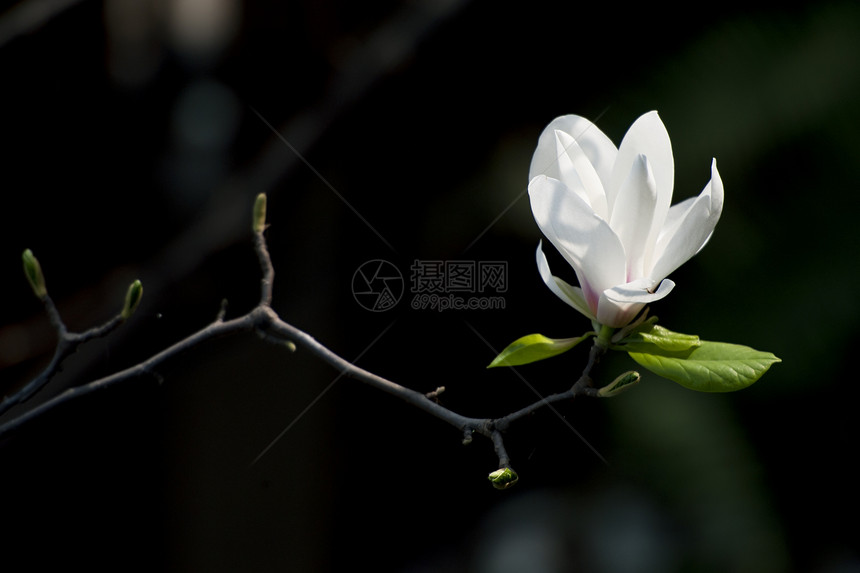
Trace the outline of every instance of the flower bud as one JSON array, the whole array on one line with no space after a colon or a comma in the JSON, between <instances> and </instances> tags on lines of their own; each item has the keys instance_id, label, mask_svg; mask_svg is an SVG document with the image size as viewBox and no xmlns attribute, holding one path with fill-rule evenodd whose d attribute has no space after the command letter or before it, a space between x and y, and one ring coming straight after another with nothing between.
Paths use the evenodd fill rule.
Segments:
<instances>
[{"instance_id":1,"label":"flower bud","mask_svg":"<svg viewBox=\"0 0 860 573\"><path fill-rule=\"evenodd\" d=\"M127 292L123 309L121 315L123 320L127 320L135 311L142 297L143 290L141 280L135 280L129 287Z\"/></svg>"},{"instance_id":2,"label":"flower bud","mask_svg":"<svg viewBox=\"0 0 860 573\"><path fill-rule=\"evenodd\" d=\"M35 295L40 299L44 299L47 295L44 277L39 263L30 249L26 249L22 254L23 266L26 277Z\"/></svg>"},{"instance_id":3,"label":"flower bud","mask_svg":"<svg viewBox=\"0 0 860 573\"><path fill-rule=\"evenodd\" d=\"M619 394L639 383L641 376L637 371L629 371L619 376L611 383L598 391L598 395L601 397L611 397Z\"/></svg>"},{"instance_id":4,"label":"flower bud","mask_svg":"<svg viewBox=\"0 0 860 573\"><path fill-rule=\"evenodd\" d=\"M510 467L504 467L506 468L501 468L489 474L488 478L496 489L507 489L513 486L518 480L518 475Z\"/></svg>"},{"instance_id":5,"label":"flower bud","mask_svg":"<svg viewBox=\"0 0 860 573\"><path fill-rule=\"evenodd\" d=\"M253 208L253 215L252 228L255 233L260 233L265 230L266 222L266 215L267 197L264 193L260 193L256 199Z\"/></svg>"}]
</instances>

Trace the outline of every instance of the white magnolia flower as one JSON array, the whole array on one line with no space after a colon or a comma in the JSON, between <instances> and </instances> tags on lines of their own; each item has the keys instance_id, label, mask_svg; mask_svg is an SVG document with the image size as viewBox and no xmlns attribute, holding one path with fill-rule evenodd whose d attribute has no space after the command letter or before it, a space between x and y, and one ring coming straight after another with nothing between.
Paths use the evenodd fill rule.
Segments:
<instances>
[{"instance_id":1,"label":"white magnolia flower","mask_svg":"<svg viewBox=\"0 0 860 573\"><path fill-rule=\"evenodd\" d=\"M530 167L529 192L533 214L541 230L574 269L580 286L575 287L552 275L540 244L537 250L537 262L542 279L556 295L589 318L609 327L620 327L630 322L646 304L663 298L673 289L674 283L666 277L695 254L707 243L721 214L723 203L723 187L714 159L711 168L711 180L700 194L670 207L674 181L674 162L668 133L656 112L649 112L637 119L627 132L618 148L591 121L575 115L562 116L552 121L542 133Z\"/></svg>"}]
</instances>

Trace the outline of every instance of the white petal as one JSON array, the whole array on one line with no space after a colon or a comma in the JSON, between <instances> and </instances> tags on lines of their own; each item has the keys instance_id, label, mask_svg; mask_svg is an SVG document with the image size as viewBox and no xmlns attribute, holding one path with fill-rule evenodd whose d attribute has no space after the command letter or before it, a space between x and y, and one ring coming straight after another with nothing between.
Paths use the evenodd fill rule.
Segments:
<instances>
[{"instance_id":1,"label":"white petal","mask_svg":"<svg viewBox=\"0 0 860 573\"><path fill-rule=\"evenodd\" d=\"M610 212L614 209L616 198L634 163L640 155L645 155L649 160L657 188L657 199L654 215L655 227L650 241L655 243L657 233L662 226L671 203L674 180L674 162L670 140L665 127L655 110L641 116L633 123L621 142L606 191Z\"/></svg>"},{"instance_id":2,"label":"white petal","mask_svg":"<svg viewBox=\"0 0 860 573\"><path fill-rule=\"evenodd\" d=\"M712 161L712 179L711 183L712 199L712 211L716 211L720 214L717 215L717 222L722 211L724 199L724 190L722 182L716 167L716 161L715 157ZM704 241L695 254L702 250L709 241L713 233L713 228ZM716 226L716 220L714 224Z\"/></svg>"},{"instance_id":3,"label":"white petal","mask_svg":"<svg viewBox=\"0 0 860 573\"><path fill-rule=\"evenodd\" d=\"M653 249L653 243L649 242L657 196L655 181L647 158L641 154L634 162L627 178L619 192L609 225L620 238L625 250L627 265L625 281L629 281L643 276L645 258Z\"/></svg>"},{"instance_id":4,"label":"white petal","mask_svg":"<svg viewBox=\"0 0 860 573\"><path fill-rule=\"evenodd\" d=\"M545 176L537 176L529 183L529 192L532 209L535 219L542 231L575 270L590 308L596 308L598 294L608 288L626 282L626 263L622 243L607 222L598 216L582 198L559 181Z\"/></svg>"},{"instance_id":5,"label":"white petal","mask_svg":"<svg viewBox=\"0 0 860 573\"><path fill-rule=\"evenodd\" d=\"M664 237L674 234L683 219L698 197L691 197L670 207L662 228L658 237L658 242L665 242Z\"/></svg>"},{"instance_id":6,"label":"white petal","mask_svg":"<svg viewBox=\"0 0 860 573\"><path fill-rule=\"evenodd\" d=\"M542 248L542 242L539 242L536 254L537 265L542 279L552 292L562 300L590 319L594 320L595 316L589 308L586 302L582 289L571 285L559 278L552 275L548 262Z\"/></svg>"},{"instance_id":7,"label":"white petal","mask_svg":"<svg viewBox=\"0 0 860 573\"><path fill-rule=\"evenodd\" d=\"M573 136L556 129L555 134L556 139L557 165L559 173L558 179L574 190L580 189L585 192L583 197L597 214L608 221L608 208L603 185L595 169Z\"/></svg>"},{"instance_id":8,"label":"white petal","mask_svg":"<svg viewBox=\"0 0 860 573\"><path fill-rule=\"evenodd\" d=\"M657 280L667 276L699 251L709 239L721 214L723 203L723 185L716 167L715 159L712 163L712 179L698 197L682 212L679 220L673 223L673 228L661 235L656 247L659 256L650 274L651 278Z\"/></svg>"},{"instance_id":9,"label":"white petal","mask_svg":"<svg viewBox=\"0 0 860 573\"><path fill-rule=\"evenodd\" d=\"M542 174L553 178L560 179L557 164L558 156L555 132L560 131L569 135L575 140L598 175L604 186L608 183L610 174L617 155L617 148L609 138L592 122L582 117L575 115L565 115L555 119L544 129L539 138L538 145L531 162L529 173L529 182L535 177Z\"/></svg>"},{"instance_id":10,"label":"white petal","mask_svg":"<svg viewBox=\"0 0 860 573\"><path fill-rule=\"evenodd\" d=\"M623 303L650 303L661 299L668 295L674 288L675 283L669 279L665 279L658 283L650 279L642 278L631 282L624 285L620 285L606 290L603 294L608 299L614 302ZM657 286L656 290L653 288Z\"/></svg>"},{"instance_id":11,"label":"white petal","mask_svg":"<svg viewBox=\"0 0 860 573\"><path fill-rule=\"evenodd\" d=\"M673 282L667 279L661 283L655 292L648 292L656 283L648 279L640 279L630 283L614 287L606 290L601 294L597 316L597 321L611 327L623 327L636 317L645 305L665 297L675 286Z\"/></svg>"},{"instance_id":12,"label":"white petal","mask_svg":"<svg viewBox=\"0 0 860 573\"><path fill-rule=\"evenodd\" d=\"M716 212L718 218L722 211L724 202L724 189L722 181L717 169L717 163L715 158L712 159L711 172L712 177L709 183L711 188L712 200L712 210Z\"/></svg>"}]
</instances>

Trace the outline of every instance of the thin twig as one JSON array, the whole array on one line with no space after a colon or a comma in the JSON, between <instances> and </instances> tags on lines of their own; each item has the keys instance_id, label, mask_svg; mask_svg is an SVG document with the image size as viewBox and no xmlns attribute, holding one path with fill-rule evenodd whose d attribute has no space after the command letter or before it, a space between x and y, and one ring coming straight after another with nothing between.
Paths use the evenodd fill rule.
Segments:
<instances>
[{"instance_id":1,"label":"thin twig","mask_svg":"<svg viewBox=\"0 0 860 573\"><path fill-rule=\"evenodd\" d=\"M14 406L22 403L29 399L45 386L59 371L63 362L67 357L76 352L81 345L95 338L104 337L116 329L123 321L122 315L118 314L100 326L95 327L81 333L69 332L56 306L50 296L46 294L43 299L43 303L50 322L57 334L57 342L53 356L42 372L12 395L6 396L0 402L0 416Z\"/></svg>"},{"instance_id":2,"label":"thin twig","mask_svg":"<svg viewBox=\"0 0 860 573\"><path fill-rule=\"evenodd\" d=\"M271 305L275 271L273 266L264 235L264 229L254 232L255 247L263 274L261 281L261 294L260 305L269 306Z\"/></svg>"},{"instance_id":3,"label":"thin twig","mask_svg":"<svg viewBox=\"0 0 860 573\"><path fill-rule=\"evenodd\" d=\"M17 429L26 423L57 407L96 391L106 389L128 380L147 374L155 375L160 380L155 368L169 359L202 343L215 338L253 329L254 310L250 314L228 321L216 321L146 360L134 366L80 386L70 388L47 401L0 426L0 437Z\"/></svg>"},{"instance_id":4,"label":"thin twig","mask_svg":"<svg viewBox=\"0 0 860 573\"><path fill-rule=\"evenodd\" d=\"M499 468L505 468L510 467L510 459L505 448L501 433L500 431L494 430L490 436L493 442L495 451L499 459Z\"/></svg>"}]
</instances>

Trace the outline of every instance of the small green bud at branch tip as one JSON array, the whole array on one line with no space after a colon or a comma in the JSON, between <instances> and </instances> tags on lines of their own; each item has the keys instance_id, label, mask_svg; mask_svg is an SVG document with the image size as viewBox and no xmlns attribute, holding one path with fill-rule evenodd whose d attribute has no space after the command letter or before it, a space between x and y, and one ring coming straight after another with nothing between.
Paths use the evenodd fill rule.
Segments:
<instances>
[{"instance_id":1,"label":"small green bud at branch tip","mask_svg":"<svg viewBox=\"0 0 860 573\"><path fill-rule=\"evenodd\" d=\"M260 233L265 230L266 222L266 215L267 197L264 193L260 193L256 198L253 209L253 231L256 233Z\"/></svg>"},{"instance_id":2,"label":"small green bud at branch tip","mask_svg":"<svg viewBox=\"0 0 860 573\"><path fill-rule=\"evenodd\" d=\"M598 395L601 397L613 397L631 388L640 382L641 376L637 371L629 371L619 376L611 383L598 391Z\"/></svg>"},{"instance_id":3,"label":"small green bud at branch tip","mask_svg":"<svg viewBox=\"0 0 860 573\"><path fill-rule=\"evenodd\" d=\"M26 249L22 254L23 266L26 277L31 286L35 295L40 299L44 299L47 295L46 287L44 277L39 263L30 249Z\"/></svg>"},{"instance_id":4,"label":"small green bud at branch tip","mask_svg":"<svg viewBox=\"0 0 860 573\"><path fill-rule=\"evenodd\" d=\"M509 467L501 468L489 474L488 478L496 489L508 489L517 483L518 479L518 475Z\"/></svg>"},{"instance_id":5,"label":"small green bud at branch tip","mask_svg":"<svg viewBox=\"0 0 860 573\"><path fill-rule=\"evenodd\" d=\"M123 320L127 320L135 311L141 300L143 291L141 280L135 280L129 287L126 295L125 302L121 315Z\"/></svg>"}]
</instances>

